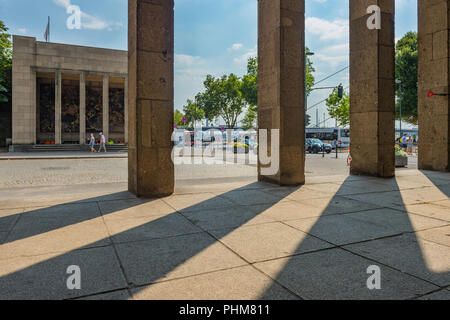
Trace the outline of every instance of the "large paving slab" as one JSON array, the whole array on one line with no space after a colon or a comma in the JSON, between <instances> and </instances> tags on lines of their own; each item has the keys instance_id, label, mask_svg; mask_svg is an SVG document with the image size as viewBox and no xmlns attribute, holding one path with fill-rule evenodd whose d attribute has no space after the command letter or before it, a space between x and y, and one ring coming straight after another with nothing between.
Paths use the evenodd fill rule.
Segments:
<instances>
[{"instance_id":1,"label":"large paving slab","mask_svg":"<svg viewBox=\"0 0 450 320\"><path fill-rule=\"evenodd\" d=\"M412 234L407 234L399 236L388 238L357 244L350 245L345 247L346 249L397 269L401 271L431 282L440 286L446 286L450 285L450 247L442 245L419 238Z\"/></svg>"},{"instance_id":2,"label":"large paving slab","mask_svg":"<svg viewBox=\"0 0 450 320\"><path fill-rule=\"evenodd\" d=\"M193 211L215 209L229 207L236 204L231 201L223 197L220 197L212 193L198 193L200 194L195 194L173 195L169 197L163 198L163 201L178 211L184 212Z\"/></svg>"},{"instance_id":3,"label":"large paving slab","mask_svg":"<svg viewBox=\"0 0 450 320\"><path fill-rule=\"evenodd\" d=\"M255 267L261 270L279 283L304 299L318 299L322 300L347 299L410 299L439 288L426 282L381 265L381 290L368 290L367 285L368 275L367 270L374 262L340 249L332 249L323 251L301 255L289 258L279 259L255 264Z\"/></svg>"},{"instance_id":4,"label":"large paving slab","mask_svg":"<svg viewBox=\"0 0 450 320\"><path fill-rule=\"evenodd\" d=\"M245 205L249 206L263 204L273 204L284 200L286 198L281 195L272 193L269 191L265 192L266 189L262 190L242 190L232 191L220 194L220 196L225 198L237 204L241 205Z\"/></svg>"},{"instance_id":5,"label":"large paving slab","mask_svg":"<svg viewBox=\"0 0 450 320\"><path fill-rule=\"evenodd\" d=\"M259 211L257 206L231 206L231 207L208 210L191 211L183 212L183 215L186 217L196 225L205 230L212 230L220 228L236 228L248 225L272 222L274 221L260 212L264 210L268 205L262 205L261 211Z\"/></svg>"},{"instance_id":6,"label":"large paving slab","mask_svg":"<svg viewBox=\"0 0 450 320\"><path fill-rule=\"evenodd\" d=\"M331 199L327 198L312 199L297 201L302 205L314 206L321 212L321 216L337 214L343 214L381 208L383 204L374 204L347 198L342 196L333 196Z\"/></svg>"},{"instance_id":7,"label":"large paving slab","mask_svg":"<svg viewBox=\"0 0 450 320\"><path fill-rule=\"evenodd\" d=\"M6 238L8 234L7 232L0 232L0 244L1 244L5 243L3 242L6 241Z\"/></svg>"},{"instance_id":8,"label":"large paving slab","mask_svg":"<svg viewBox=\"0 0 450 320\"><path fill-rule=\"evenodd\" d=\"M205 233L175 237L122 244L117 245L117 250L127 277L133 285L143 285L165 280L190 276L245 265L246 263L235 254L213 238Z\"/></svg>"},{"instance_id":9,"label":"large paving slab","mask_svg":"<svg viewBox=\"0 0 450 320\"><path fill-rule=\"evenodd\" d=\"M382 204L385 206L403 206L407 205L416 204L426 203L444 200L448 200L448 196L439 189L435 187L422 187L424 188L412 189L398 190L389 192L371 193L360 194L354 195L346 195L346 197L357 200L371 203L376 204Z\"/></svg>"},{"instance_id":10,"label":"large paving slab","mask_svg":"<svg viewBox=\"0 0 450 320\"><path fill-rule=\"evenodd\" d=\"M450 247L450 226L446 226L439 228L435 228L428 230L423 231L416 233L417 237L441 244Z\"/></svg>"},{"instance_id":11,"label":"large paving slab","mask_svg":"<svg viewBox=\"0 0 450 320\"><path fill-rule=\"evenodd\" d=\"M357 194L375 192L391 191L393 187L387 186L382 184L377 181L369 180L348 180L350 181L328 183L324 184L310 185L305 186L310 189L326 193L330 193L334 195L342 195Z\"/></svg>"},{"instance_id":12,"label":"large paving slab","mask_svg":"<svg viewBox=\"0 0 450 320\"><path fill-rule=\"evenodd\" d=\"M305 233L278 222L272 223L245 227L234 230L226 229L214 230L210 232L222 242L248 261L253 263L254 262L289 256L295 254L319 250L333 246Z\"/></svg>"},{"instance_id":13,"label":"large paving slab","mask_svg":"<svg viewBox=\"0 0 450 320\"><path fill-rule=\"evenodd\" d=\"M60 255L56 254L27 257L21 257L5 260L0 260L0 300L17 300L24 299L41 300L54 299L58 300L90 295L92 294L126 288L126 283L113 249L109 247L103 247L69 252ZM67 272L68 267L73 265L79 266L81 273L81 290L68 290L67 285L67 280L70 276Z\"/></svg>"},{"instance_id":14,"label":"large paving slab","mask_svg":"<svg viewBox=\"0 0 450 320\"><path fill-rule=\"evenodd\" d=\"M140 300L156 300L160 299L165 300L257 300L264 296L265 300L288 300L299 299L280 286L273 283L271 279L250 266L241 267L195 276L187 278L154 284L147 287L132 289L133 299Z\"/></svg>"},{"instance_id":15,"label":"large paving slab","mask_svg":"<svg viewBox=\"0 0 450 320\"><path fill-rule=\"evenodd\" d=\"M36 187L2 188L0 194L0 209L8 209L32 207L47 206L54 206L62 204L70 204L76 202L92 202L101 201L131 199L136 197L127 191L127 184L123 183L98 183L100 184L78 185L73 185L57 186L51 185Z\"/></svg>"},{"instance_id":16,"label":"large paving slab","mask_svg":"<svg viewBox=\"0 0 450 320\"><path fill-rule=\"evenodd\" d=\"M77 249L105 246L110 244L109 236L106 227L101 218L99 218L69 225L53 219L49 218L22 217L14 228L9 234L4 244L0 248L0 259L6 259L14 257L40 255L48 253L63 253Z\"/></svg>"},{"instance_id":17,"label":"large paving slab","mask_svg":"<svg viewBox=\"0 0 450 320\"><path fill-rule=\"evenodd\" d=\"M336 245L342 245L375 239L394 235L400 232L392 229L387 226L374 224L368 221L353 218L348 215L331 215L333 216L328 216L291 221L285 223L297 229L310 234L321 239Z\"/></svg>"},{"instance_id":18,"label":"large paving slab","mask_svg":"<svg viewBox=\"0 0 450 320\"><path fill-rule=\"evenodd\" d=\"M439 202L412 205L400 206L397 207L400 210L408 211L409 212L420 215L425 216L432 218L444 220L450 222L450 207L445 207L445 201L437 201Z\"/></svg>"},{"instance_id":19,"label":"large paving slab","mask_svg":"<svg viewBox=\"0 0 450 320\"><path fill-rule=\"evenodd\" d=\"M321 209L315 206L304 204L289 200L274 204L270 206L261 205L251 206L258 212L260 217L266 217L276 221L285 221L301 219L320 216L324 213Z\"/></svg>"},{"instance_id":20,"label":"large paving slab","mask_svg":"<svg viewBox=\"0 0 450 320\"><path fill-rule=\"evenodd\" d=\"M143 199L129 199L125 200L101 201L98 202L101 213L108 219L142 218L154 216L161 216L170 214L175 212L175 210L163 201L160 199L149 200Z\"/></svg>"},{"instance_id":21,"label":"large paving slab","mask_svg":"<svg viewBox=\"0 0 450 320\"><path fill-rule=\"evenodd\" d=\"M409 214L405 212L385 208L383 209L371 210L347 215L346 216L359 221L363 221L369 223L374 226L382 228L385 227L396 232L416 232L422 230L448 225L448 222L413 214Z\"/></svg>"},{"instance_id":22,"label":"large paving slab","mask_svg":"<svg viewBox=\"0 0 450 320\"><path fill-rule=\"evenodd\" d=\"M196 227L185 218L178 213L174 213L169 215L158 217L153 216L141 218L128 218L116 219L118 218L109 219L105 216L105 223L112 238L115 243L163 238L202 232L202 230Z\"/></svg>"},{"instance_id":23,"label":"large paving slab","mask_svg":"<svg viewBox=\"0 0 450 320\"><path fill-rule=\"evenodd\" d=\"M0 232L7 232L12 229L12 228L19 218L21 214L25 210L21 209L12 209L8 210L0 210Z\"/></svg>"}]
</instances>

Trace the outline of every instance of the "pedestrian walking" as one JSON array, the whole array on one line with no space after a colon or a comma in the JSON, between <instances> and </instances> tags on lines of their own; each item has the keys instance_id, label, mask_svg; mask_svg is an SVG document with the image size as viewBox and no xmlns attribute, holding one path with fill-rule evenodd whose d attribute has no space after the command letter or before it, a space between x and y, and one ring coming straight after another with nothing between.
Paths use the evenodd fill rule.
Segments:
<instances>
[{"instance_id":1,"label":"pedestrian walking","mask_svg":"<svg viewBox=\"0 0 450 320\"><path fill-rule=\"evenodd\" d=\"M402 137L400 141L403 149L405 152L407 148L407 142L408 138L406 132L403 137Z\"/></svg>"},{"instance_id":2,"label":"pedestrian walking","mask_svg":"<svg viewBox=\"0 0 450 320\"><path fill-rule=\"evenodd\" d=\"M106 154L107 151L106 148L106 139L102 132L100 134L100 147L98 152L101 152L102 148Z\"/></svg>"},{"instance_id":3,"label":"pedestrian walking","mask_svg":"<svg viewBox=\"0 0 450 320\"><path fill-rule=\"evenodd\" d=\"M410 155L413 151L413 139L410 137L407 142L407 153L410 153Z\"/></svg>"},{"instance_id":4,"label":"pedestrian walking","mask_svg":"<svg viewBox=\"0 0 450 320\"><path fill-rule=\"evenodd\" d=\"M95 147L95 138L93 134L91 133L89 145L91 150L91 153L95 153L96 152Z\"/></svg>"}]
</instances>

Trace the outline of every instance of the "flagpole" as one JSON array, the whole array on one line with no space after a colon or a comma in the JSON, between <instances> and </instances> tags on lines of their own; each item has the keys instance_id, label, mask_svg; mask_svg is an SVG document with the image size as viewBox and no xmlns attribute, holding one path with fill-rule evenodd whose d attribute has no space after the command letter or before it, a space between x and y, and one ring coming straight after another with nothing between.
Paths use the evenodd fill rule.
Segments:
<instances>
[{"instance_id":1,"label":"flagpole","mask_svg":"<svg viewBox=\"0 0 450 320\"><path fill-rule=\"evenodd\" d=\"M50 16L48 16L48 37L47 42L50 42Z\"/></svg>"}]
</instances>

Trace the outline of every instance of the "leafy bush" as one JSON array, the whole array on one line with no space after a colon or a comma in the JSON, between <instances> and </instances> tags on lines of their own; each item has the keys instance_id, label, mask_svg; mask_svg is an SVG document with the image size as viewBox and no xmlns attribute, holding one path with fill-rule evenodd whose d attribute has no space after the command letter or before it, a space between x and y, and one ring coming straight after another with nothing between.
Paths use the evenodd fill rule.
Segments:
<instances>
[{"instance_id":1,"label":"leafy bush","mask_svg":"<svg viewBox=\"0 0 450 320\"><path fill-rule=\"evenodd\" d=\"M406 157L408 156L406 152L402 150L400 146L396 145L395 146L395 155L399 157Z\"/></svg>"}]
</instances>

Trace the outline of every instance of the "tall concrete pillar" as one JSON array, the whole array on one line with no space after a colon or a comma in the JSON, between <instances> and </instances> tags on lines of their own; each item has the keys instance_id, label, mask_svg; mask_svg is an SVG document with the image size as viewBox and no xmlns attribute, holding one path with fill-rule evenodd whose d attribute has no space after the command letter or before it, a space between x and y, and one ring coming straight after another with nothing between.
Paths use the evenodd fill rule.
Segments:
<instances>
[{"instance_id":1,"label":"tall concrete pillar","mask_svg":"<svg viewBox=\"0 0 450 320\"><path fill-rule=\"evenodd\" d=\"M419 169L449 172L450 148L450 100L450 96L439 96L427 97L430 90L438 94L449 94L450 78L450 44L449 40L450 24L450 0L437 0L433 1L418 1L419 22L418 33L419 73L418 81L419 133Z\"/></svg>"},{"instance_id":2,"label":"tall concrete pillar","mask_svg":"<svg viewBox=\"0 0 450 320\"><path fill-rule=\"evenodd\" d=\"M61 71L57 70L55 74L55 144L58 145L62 143L62 124L61 117L62 109L61 111L62 105L62 78Z\"/></svg>"},{"instance_id":3,"label":"tall concrete pillar","mask_svg":"<svg viewBox=\"0 0 450 320\"><path fill-rule=\"evenodd\" d=\"M104 74L103 79L103 95L102 93L103 99L103 134L105 137L107 143L109 140L109 76Z\"/></svg>"},{"instance_id":4,"label":"tall concrete pillar","mask_svg":"<svg viewBox=\"0 0 450 320\"><path fill-rule=\"evenodd\" d=\"M124 141L127 145L128 141L128 136L129 132L128 127L128 86L128 78L125 78L124 91Z\"/></svg>"},{"instance_id":5,"label":"tall concrete pillar","mask_svg":"<svg viewBox=\"0 0 450 320\"><path fill-rule=\"evenodd\" d=\"M268 150L275 152L279 154L279 164L278 173L265 175L261 170L267 167L262 161L263 157L259 156L258 172L259 180L271 182L282 185L299 185L305 183L305 107L304 103L305 85L304 81L305 57L305 46L304 29L305 25L304 12L305 4L304 0L258 0L258 50L259 66L258 89L258 115L259 129L268 129ZM275 137L270 134L271 129L279 130L279 145L274 147ZM273 159L271 166L277 166Z\"/></svg>"},{"instance_id":6,"label":"tall concrete pillar","mask_svg":"<svg viewBox=\"0 0 450 320\"><path fill-rule=\"evenodd\" d=\"M351 173L383 177L391 177L395 175L395 153L394 149L395 139L395 67L394 59L395 45L395 20L395 0L350 0L350 111L351 133L351 152L352 158ZM366 12L370 5L377 5L381 10L381 29L369 29L367 21L373 15Z\"/></svg>"},{"instance_id":7,"label":"tall concrete pillar","mask_svg":"<svg viewBox=\"0 0 450 320\"><path fill-rule=\"evenodd\" d=\"M171 194L174 190L174 165L171 159L172 147L171 137L173 132L174 112L174 0L149 1L137 0L129 0L129 23L128 34L129 40L128 79L129 157L129 190L139 196L162 196Z\"/></svg>"},{"instance_id":8,"label":"tall concrete pillar","mask_svg":"<svg viewBox=\"0 0 450 320\"><path fill-rule=\"evenodd\" d=\"M86 144L86 77L84 72L83 71L80 75L80 94L79 98L80 118L80 123L79 127L80 133L80 144L82 145Z\"/></svg>"},{"instance_id":9,"label":"tall concrete pillar","mask_svg":"<svg viewBox=\"0 0 450 320\"><path fill-rule=\"evenodd\" d=\"M13 53L12 76L12 141L13 145L32 144L36 144L36 105L36 72L33 68L36 57L36 39L31 37L13 36Z\"/></svg>"}]
</instances>

